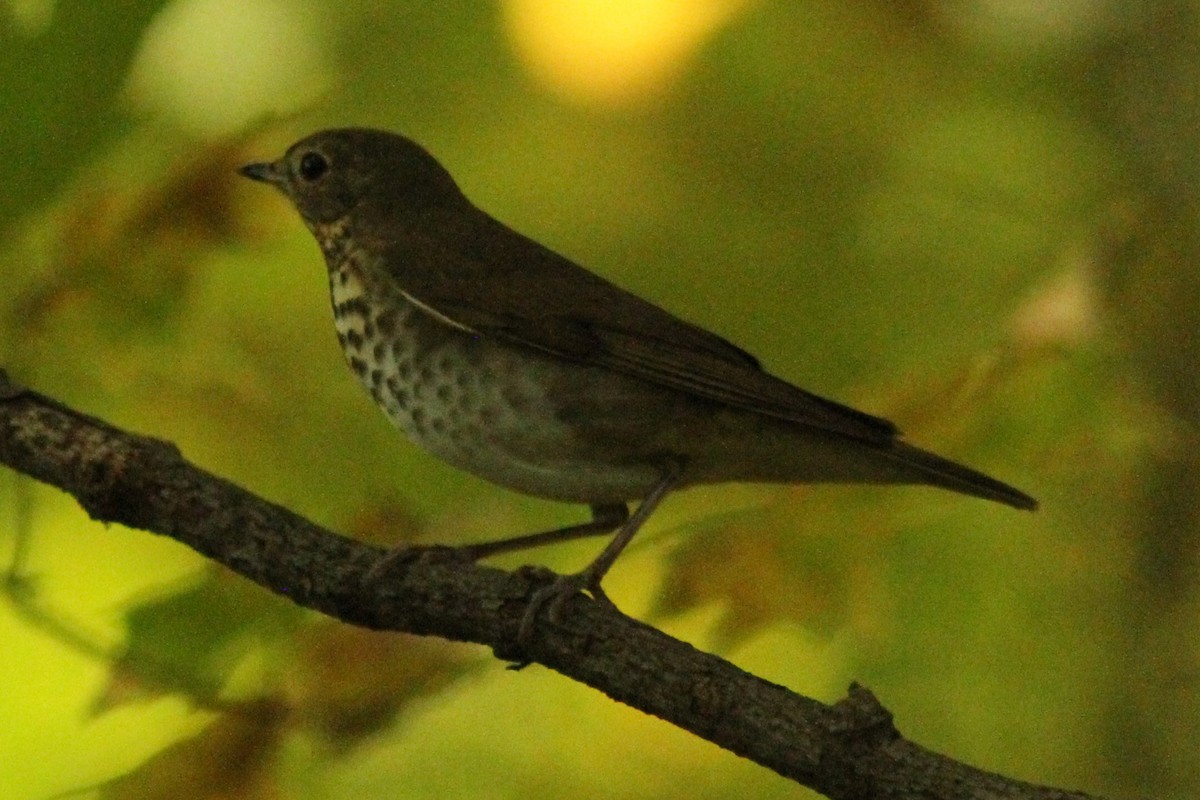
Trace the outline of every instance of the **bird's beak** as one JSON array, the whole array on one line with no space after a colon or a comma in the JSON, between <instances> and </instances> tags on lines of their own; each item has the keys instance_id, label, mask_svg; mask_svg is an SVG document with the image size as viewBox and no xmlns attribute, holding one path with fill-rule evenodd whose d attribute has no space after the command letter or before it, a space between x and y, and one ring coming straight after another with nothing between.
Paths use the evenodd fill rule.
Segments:
<instances>
[{"instance_id":1,"label":"bird's beak","mask_svg":"<svg viewBox=\"0 0 1200 800\"><path fill-rule=\"evenodd\" d=\"M270 184L275 186L281 190L285 188L285 176L278 162L270 163L254 163L246 165L238 169L239 174L253 180Z\"/></svg>"}]
</instances>

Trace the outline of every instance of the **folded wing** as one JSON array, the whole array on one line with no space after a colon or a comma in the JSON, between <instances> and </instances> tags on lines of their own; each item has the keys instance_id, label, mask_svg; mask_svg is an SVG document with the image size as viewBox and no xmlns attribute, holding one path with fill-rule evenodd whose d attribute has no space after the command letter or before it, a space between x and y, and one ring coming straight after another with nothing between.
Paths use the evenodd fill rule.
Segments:
<instances>
[{"instance_id":1,"label":"folded wing","mask_svg":"<svg viewBox=\"0 0 1200 800\"><path fill-rule=\"evenodd\" d=\"M394 280L413 300L456 326L483 336L493 336L577 362L598 365L696 396L875 444L890 444L898 434L891 423L802 390L764 371L755 357L718 336L678 318L595 275L489 217L464 219L459 213L434 220L388 244L390 253L381 262L392 266Z\"/></svg>"}]
</instances>

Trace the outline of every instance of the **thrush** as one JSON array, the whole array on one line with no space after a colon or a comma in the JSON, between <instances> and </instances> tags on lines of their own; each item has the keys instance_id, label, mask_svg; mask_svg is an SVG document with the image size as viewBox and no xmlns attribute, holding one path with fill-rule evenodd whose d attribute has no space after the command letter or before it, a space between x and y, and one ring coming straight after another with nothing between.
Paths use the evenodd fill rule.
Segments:
<instances>
[{"instance_id":1,"label":"thrush","mask_svg":"<svg viewBox=\"0 0 1200 800\"><path fill-rule=\"evenodd\" d=\"M795 387L768 372L747 351L612 284L497 220L468 200L447 170L420 145L396 133L350 128L320 131L292 145L278 161L245 165L240 174L276 186L294 205L324 253L337 335L349 366L389 419L413 441L446 462L501 486L542 498L591 505L592 519L579 525L467 547L467 554L478 557L596 534L616 532L596 558L580 572L558 577L531 597L520 631L527 639L543 606L558 620L563 600L583 590L607 603L600 582L638 530L669 493L690 486L728 482L926 484L1032 511L1037 501L1004 482L904 442L894 424Z\"/></svg>"}]
</instances>

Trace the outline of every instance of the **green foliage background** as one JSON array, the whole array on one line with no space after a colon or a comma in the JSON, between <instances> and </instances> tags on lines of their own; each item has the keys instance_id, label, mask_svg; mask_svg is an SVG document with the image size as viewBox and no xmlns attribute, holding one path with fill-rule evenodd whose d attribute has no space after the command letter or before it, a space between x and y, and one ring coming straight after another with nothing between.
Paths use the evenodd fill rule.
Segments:
<instances>
[{"instance_id":1,"label":"green foliage background","mask_svg":"<svg viewBox=\"0 0 1200 800\"><path fill-rule=\"evenodd\" d=\"M378 541L468 541L569 523L584 511L515 496L450 470L402 441L354 384L335 347L318 250L282 200L234 176L237 164L275 156L298 136L327 125L360 124L401 130L429 146L484 209L600 273L742 344L791 381L896 420L913 441L985 469L1041 498L1036 516L922 489L716 487L674 497L605 584L623 609L796 690L833 702L857 679L879 694L906 735L933 749L1023 779L1120 796L1191 798L1200 793L1197 547L1197 102L1200 55L1194 3L1160 0L1123 12L1118 4L837 3L830 0L743 3L647 96L601 103L537 80L504 22L513 3L256 0L263 27L241 26L222 3L10 3L0 18L0 149L5 165L1 363L18 380L115 423L176 442L190 459L333 528ZM478 648L358 631L313 616L209 565L169 540L92 523L70 499L8 473L0 486L0 544L11 573L0 619L0 797L35 798L73 790L104 798L560 797L795 797L793 784L537 667L511 674ZM178 49L149 60L146 41L188 7L196 49L214 52L211 79L182 99L164 100L146 87L188 69ZM530 556L561 570L584 563L599 544L589 541Z\"/></svg>"}]
</instances>

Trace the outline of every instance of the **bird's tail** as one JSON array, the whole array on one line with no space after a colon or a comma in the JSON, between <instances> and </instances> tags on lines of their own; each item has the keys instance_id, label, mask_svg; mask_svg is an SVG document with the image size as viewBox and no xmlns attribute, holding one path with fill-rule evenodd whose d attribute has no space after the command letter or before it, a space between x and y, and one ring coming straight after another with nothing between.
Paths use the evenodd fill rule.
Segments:
<instances>
[{"instance_id":1,"label":"bird's tail","mask_svg":"<svg viewBox=\"0 0 1200 800\"><path fill-rule=\"evenodd\" d=\"M1039 505L1035 499L1013 487L977 471L903 442L896 442L888 453L898 460L922 473L925 483L962 493L1002 503L1022 510L1035 510Z\"/></svg>"}]
</instances>

